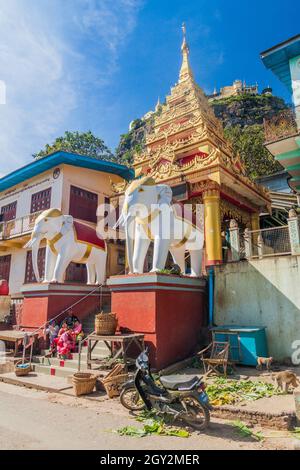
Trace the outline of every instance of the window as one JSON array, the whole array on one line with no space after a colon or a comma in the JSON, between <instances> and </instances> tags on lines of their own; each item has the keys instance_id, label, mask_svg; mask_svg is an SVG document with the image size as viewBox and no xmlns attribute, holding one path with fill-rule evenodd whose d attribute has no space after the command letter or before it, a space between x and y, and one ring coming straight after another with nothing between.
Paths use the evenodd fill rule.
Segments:
<instances>
[{"instance_id":1,"label":"window","mask_svg":"<svg viewBox=\"0 0 300 470\"><path fill-rule=\"evenodd\" d=\"M119 251L118 254L117 262L119 266L120 266L124 267L126 263L125 252L121 251Z\"/></svg>"},{"instance_id":2,"label":"window","mask_svg":"<svg viewBox=\"0 0 300 470\"><path fill-rule=\"evenodd\" d=\"M11 255L7 255L5 256L0 256L0 280L6 280L8 283L9 281L10 272L11 260Z\"/></svg>"},{"instance_id":3,"label":"window","mask_svg":"<svg viewBox=\"0 0 300 470\"><path fill-rule=\"evenodd\" d=\"M70 191L70 204L69 213L75 218L95 223L97 223L98 194L90 192L74 186L71 186Z\"/></svg>"},{"instance_id":4,"label":"window","mask_svg":"<svg viewBox=\"0 0 300 470\"><path fill-rule=\"evenodd\" d=\"M65 280L67 282L79 283L83 283L86 284L87 280L87 269L85 264L73 263L72 261L68 267L66 271L66 275Z\"/></svg>"},{"instance_id":5,"label":"window","mask_svg":"<svg viewBox=\"0 0 300 470\"><path fill-rule=\"evenodd\" d=\"M17 201L16 201L2 207L1 210L1 221L4 222L12 220L14 220L16 217Z\"/></svg>"},{"instance_id":6,"label":"window","mask_svg":"<svg viewBox=\"0 0 300 470\"><path fill-rule=\"evenodd\" d=\"M30 214L42 211L50 208L51 204L51 188L47 189L39 192L32 195L31 202L31 207Z\"/></svg>"},{"instance_id":7,"label":"window","mask_svg":"<svg viewBox=\"0 0 300 470\"><path fill-rule=\"evenodd\" d=\"M25 284L32 283L37 283L33 269L32 260L32 252L30 251L28 252L27 253L26 263L25 278ZM45 271L45 260L46 248L40 248L38 254L38 263L39 273L41 278L44 277Z\"/></svg>"}]
</instances>

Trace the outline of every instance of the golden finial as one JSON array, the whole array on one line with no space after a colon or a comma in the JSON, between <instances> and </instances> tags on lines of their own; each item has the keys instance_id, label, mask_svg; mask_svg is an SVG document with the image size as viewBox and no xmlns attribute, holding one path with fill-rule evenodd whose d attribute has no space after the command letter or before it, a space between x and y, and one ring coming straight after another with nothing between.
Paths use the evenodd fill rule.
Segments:
<instances>
[{"instance_id":1,"label":"golden finial","mask_svg":"<svg viewBox=\"0 0 300 470\"><path fill-rule=\"evenodd\" d=\"M182 25L183 39L182 48L181 48L183 53L184 50L186 50L188 54L189 53L189 49L186 39L186 25L184 22Z\"/></svg>"},{"instance_id":2,"label":"golden finial","mask_svg":"<svg viewBox=\"0 0 300 470\"><path fill-rule=\"evenodd\" d=\"M183 41L181 49L183 57L183 60L180 72L179 81L180 83L188 78L192 78L193 80L193 75L190 67L189 60L188 55L189 57L189 47L187 43L186 36L186 25L184 22L182 25L183 39Z\"/></svg>"}]
</instances>

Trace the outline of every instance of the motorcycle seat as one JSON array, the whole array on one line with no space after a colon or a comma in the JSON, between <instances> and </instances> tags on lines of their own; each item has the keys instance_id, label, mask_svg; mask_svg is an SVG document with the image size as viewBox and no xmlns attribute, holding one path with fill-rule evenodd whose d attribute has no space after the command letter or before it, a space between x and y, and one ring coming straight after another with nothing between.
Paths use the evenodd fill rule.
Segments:
<instances>
[{"instance_id":1,"label":"motorcycle seat","mask_svg":"<svg viewBox=\"0 0 300 470\"><path fill-rule=\"evenodd\" d=\"M166 389L173 390L178 390L185 391L193 389L195 386L199 381L199 377L195 376L191 378L189 376L179 375L171 375L169 376L164 376L160 377L160 380L162 384Z\"/></svg>"}]
</instances>

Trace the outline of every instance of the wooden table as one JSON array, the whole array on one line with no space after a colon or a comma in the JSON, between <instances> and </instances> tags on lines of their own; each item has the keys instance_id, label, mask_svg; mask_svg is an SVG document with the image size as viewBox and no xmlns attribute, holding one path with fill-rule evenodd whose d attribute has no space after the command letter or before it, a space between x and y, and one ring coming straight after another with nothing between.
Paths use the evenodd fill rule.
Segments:
<instances>
[{"instance_id":1,"label":"wooden table","mask_svg":"<svg viewBox=\"0 0 300 470\"><path fill-rule=\"evenodd\" d=\"M103 341L109 349L111 359L109 360L113 363L116 359L123 359L127 371L128 366L135 363L136 358L132 358L128 356L128 352L130 347L134 345L138 348L138 354L144 350L144 334L120 334L108 336L106 335L95 335L88 336L87 368L91 370L92 363L97 360L92 360L92 353L95 347L99 341Z\"/></svg>"},{"instance_id":2,"label":"wooden table","mask_svg":"<svg viewBox=\"0 0 300 470\"><path fill-rule=\"evenodd\" d=\"M14 330L3 330L5 331L0 331L0 340L10 343L14 343L14 354L15 358L17 356L19 347L23 344L23 340L26 334L26 332L22 331ZM34 336L34 340L39 336L36 332L33 336ZM27 332L29 336L29 340L31 338L30 333L31 332Z\"/></svg>"}]
</instances>

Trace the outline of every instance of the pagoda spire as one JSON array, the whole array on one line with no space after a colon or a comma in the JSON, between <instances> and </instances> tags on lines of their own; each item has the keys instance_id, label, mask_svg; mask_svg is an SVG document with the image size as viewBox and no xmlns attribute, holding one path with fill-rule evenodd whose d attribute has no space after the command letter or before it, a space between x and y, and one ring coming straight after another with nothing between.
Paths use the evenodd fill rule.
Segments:
<instances>
[{"instance_id":1,"label":"pagoda spire","mask_svg":"<svg viewBox=\"0 0 300 470\"><path fill-rule=\"evenodd\" d=\"M190 66L189 59L189 47L186 38L186 26L184 22L182 26L183 36L183 42L181 48L183 58L179 76L179 83L180 83L188 79L193 79L193 74Z\"/></svg>"}]
</instances>

